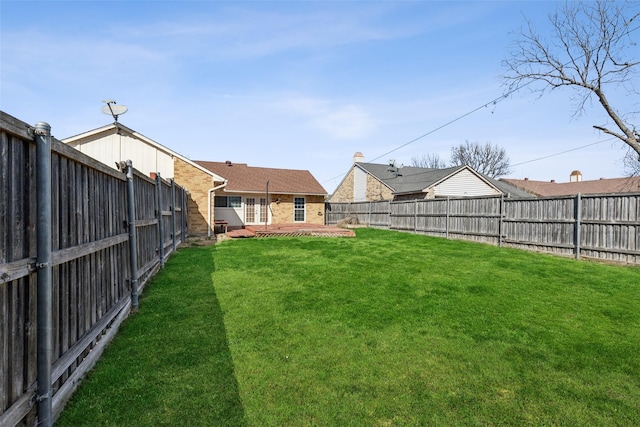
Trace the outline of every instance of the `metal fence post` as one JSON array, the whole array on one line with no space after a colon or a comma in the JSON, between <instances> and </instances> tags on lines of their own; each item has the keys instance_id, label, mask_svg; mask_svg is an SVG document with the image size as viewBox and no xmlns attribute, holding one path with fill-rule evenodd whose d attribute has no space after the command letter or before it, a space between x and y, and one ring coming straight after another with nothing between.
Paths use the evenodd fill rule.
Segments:
<instances>
[{"instance_id":1,"label":"metal fence post","mask_svg":"<svg viewBox=\"0 0 640 427\"><path fill-rule=\"evenodd\" d=\"M52 413L52 389L51 385L53 342L53 326L52 303L53 298L52 285L52 197L51 168L51 126L44 122L40 122L35 125L36 159L36 187L37 209L37 256L36 260L37 282L37 405L38 425L51 427L53 422Z\"/></svg>"},{"instance_id":2,"label":"metal fence post","mask_svg":"<svg viewBox=\"0 0 640 427\"><path fill-rule=\"evenodd\" d=\"M131 295L133 310L137 309L139 304L138 286L137 257L137 239L136 220L135 205L133 168L131 160L126 160L125 165L125 169L127 181L128 211L128 226L130 259L130 272L131 276L130 280L131 286Z\"/></svg>"},{"instance_id":3,"label":"metal fence post","mask_svg":"<svg viewBox=\"0 0 640 427\"><path fill-rule=\"evenodd\" d=\"M156 183L157 197L158 219L158 237L159 241L158 254L160 258L160 265L162 269L164 266L164 234L163 213L162 186L162 182L161 178L160 173L156 173Z\"/></svg>"},{"instance_id":4,"label":"metal fence post","mask_svg":"<svg viewBox=\"0 0 640 427\"><path fill-rule=\"evenodd\" d=\"M176 208L175 210L176 202L176 193L175 182L173 178L171 181L171 196L172 200L171 204L172 220L172 231L173 247L173 251L176 251L177 247L176 230Z\"/></svg>"},{"instance_id":5,"label":"metal fence post","mask_svg":"<svg viewBox=\"0 0 640 427\"><path fill-rule=\"evenodd\" d=\"M184 187L181 187L181 241L183 244L186 240L186 206L185 201L186 195L186 191Z\"/></svg>"},{"instance_id":6,"label":"metal fence post","mask_svg":"<svg viewBox=\"0 0 640 427\"><path fill-rule=\"evenodd\" d=\"M581 193L577 193L575 201L575 230L574 234L575 244L575 258L580 260L581 244Z\"/></svg>"}]
</instances>

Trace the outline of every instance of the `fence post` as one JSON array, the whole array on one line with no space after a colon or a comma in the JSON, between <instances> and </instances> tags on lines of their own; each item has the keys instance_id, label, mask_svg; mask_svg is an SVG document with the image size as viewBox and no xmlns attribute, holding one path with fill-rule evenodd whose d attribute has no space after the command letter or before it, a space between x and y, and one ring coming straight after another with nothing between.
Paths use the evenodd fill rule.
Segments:
<instances>
[{"instance_id":1,"label":"fence post","mask_svg":"<svg viewBox=\"0 0 640 427\"><path fill-rule=\"evenodd\" d=\"M171 181L171 195L172 201L171 200L172 223L172 230L173 248L174 253L177 249L176 228L176 212L175 208L176 204L176 193L175 182L173 178Z\"/></svg>"},{"instance_id":2,"label":"fence post","mask_svg":"<svg viewBox=\"0 0 640 427\"><path fill-rule=\"evenodd\" d=\"M185 201L186 191L184 187L181 187L181 241L183 244L186 240L186 209L185 211L186 206Z\"/></svg>"},{"instance_id":3,"label":"fence post","mask_svg":"<svg viewBox=\"0 0 640 427\"><path fill-rule=\"evenodd\" d=\"M388 229L391 230L392 228L392 202L393 201L389 200L388 205Z\"/></svg>"},{"instance_id":4,"label":"fence post","mask_svg":"<svg viewBox=\"0 0 640 427\"><path fill-rule=\"evenodd\" d=\"M53 423L52 412L52 389L51 385L53 348L52 281L52 197L51 168L51 126L44 122L40 122L35 125L36 159L37 234L37 256L36 260L37 282L37 391L36 399L37 407L38 425L50 427Z\"/></svg>"},{"instance_id":5,"label":"fence post","mask_svg":"<svg viewBox=\"0 0 640 427\"><path fill-rule=\"evenodd\" d=\"M371 227L372 208L372 201L369 201L369 207L368 218L368 222L367 220L368 227Z\"/></svg>"},{"instance_id":6,"label":"fence post","mask_svg":"<svg viewBox=\"0 0 640 427\"><path fill-rule=\"evenodd\" d=\"M417 234L417 215L418 199L414 200L414 234Z\"/></svg>"},{"instance_id":7,"label":"fence post","mask_svg":"<svg viewBox=\"0 0 640 427\"><path fill-rule=\"evenodd\" d=\"M138 265L137 254L137 240L136 219L135 206L134 183L132 160L126 160L125 165L125 169L127 181L128 223L129 245L130 257L129 255L130 267L130 272L131 276L130 280L131 288L131 296L133 309L136 310L139 304L138 283L138 274L137 269Z\"/></svg>"},{"instance_id":8,"label":"fence post","mask_svg":"<svg viewBox=\"0 0 640 427\"><path fill-rule=\"evenodd\" d=\"M499 233L498 240L498 247L502 247L503 226L504 212L504 194L501 194L500 201L499 210L499 214L498 235Z\"/></svg>"},{"instance_id":9,"label":"fence post","mask_svg":"<svg viewBox=\"0 0 640 427\"><path fill-rule=\"evenodd\" d=\"M162 182L161 178L160 173L156 173L156 183L157 199L158 221L158 229L159 245L158 252L160 259L160 265L162 269L164 266L164 233L163 216L162 189Z\"/></svg>"},{"instance_id":10,"label":"fence post","mask_svg":"<svg viewBox=\"0 0 640 427\"><path fill-rule=\"evenodd\" d=\"M577 193L575 201L575 229L574 233L575 245L575 258L580 260L581 245L580 247L581 239L581 193Z\"/></svg>"},{"instance_id":11,"label":"fence post","mask_svg":"<svg viewBox=\"0 0 640 427\"><path fill-rule=\"evenodd\" d=\"M445 235L446 239L450 238L449 237L449 226L450 212L449 214L450 206L450 198L451 197L447 196L446 209L446 223L445 230L446 228Z\"/></svg>"}]
</instances>

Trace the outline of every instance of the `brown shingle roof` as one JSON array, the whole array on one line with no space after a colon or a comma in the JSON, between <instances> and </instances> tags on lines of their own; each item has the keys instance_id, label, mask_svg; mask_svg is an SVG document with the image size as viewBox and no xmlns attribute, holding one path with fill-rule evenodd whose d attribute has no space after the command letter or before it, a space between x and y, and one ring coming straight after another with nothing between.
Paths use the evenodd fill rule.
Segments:
<instances>
[{"instance_id":1,"label":"brown shingle roof","mask_svg":"<svg viewBox=\"0 0 640 427\"><path fill-rule=\"evenodd\" d=\"M248 192L265 192L267 180L269 180L269 193L312 195L327 195L326 191L310 172L305 170L280 169L248 166L248 164L225 162L194 161L199 165L228 180L225 191Z\"/></svg>"},{"instance_id":2,"label":"brown shingle roof","mask_svg":"<svg viewBox=\"0 0 640 427\"><path fill-rule=\"evenodd\" d=\"M501 178L500 180L537 196L543 197L582 194L602 194L617 193L640 192L640 177L632 177L628 178L619 178L572 182L562 183L539 181Z\"/></svg>"}]
</instances>

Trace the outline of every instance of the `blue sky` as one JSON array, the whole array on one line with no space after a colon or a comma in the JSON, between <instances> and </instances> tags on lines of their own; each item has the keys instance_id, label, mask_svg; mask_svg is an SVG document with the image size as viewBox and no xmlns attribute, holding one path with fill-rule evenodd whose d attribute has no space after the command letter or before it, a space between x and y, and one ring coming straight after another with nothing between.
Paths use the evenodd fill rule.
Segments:
<instances>
[{"instance_id":1,"label":"blue sky","mask_svg":"<svg viewBox=\"0 0 640 427\"><path fill-rule=\"evenodd\" d=\"M3 1L0 5L1 42L0 109L28 123L48 121L56 138L63 139L113 122L112 118L101 113L103 99L113 99L130 109L119 122L194 160L230 161L257 166L310 170L330 193L350 168L354 151L364 152L365 160L383 164L391 159L409 166L413 157L431 153L448 160L451 147L468 141L490 142L506 149L514 169L508 177L567 182L573 169L582 170L584 180L623 176L622 158L627 149L591 127L608 123L599 105L594 103L580 117L573 117L574 92L562 89L541 98L524 90L493 104L504 92L501 64L526 16L544 35L548 17L562 2L533 1L453 2L417 1L232 1ZM629 109L638 102L623 93L611 93L613 105ZM444 127L442 126L478 108L482 108Z\"/></svg>"}]
</instances>

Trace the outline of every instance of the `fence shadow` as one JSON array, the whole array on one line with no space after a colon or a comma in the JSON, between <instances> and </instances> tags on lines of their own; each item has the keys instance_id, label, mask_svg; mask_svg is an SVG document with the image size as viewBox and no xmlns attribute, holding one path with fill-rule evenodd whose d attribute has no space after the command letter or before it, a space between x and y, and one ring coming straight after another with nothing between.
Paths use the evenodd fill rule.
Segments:
<instances>
[{"instance_id":1,"label":"fence shadow","mask_svg":"<svg viewBox=\"0 0 640 427\"><path fill-rule=\"evenodd\" d=\"M228 341L223 312L213 282L215 247L187 247L178 251L149 283L140 298L140 309L127 320L92 374L78 390L63 412L58 426L82 425L87 420L101 420L102 424L118 424L125 418L129 425L205 425L246 426L246 419ZM113 405L115 399L130 403ZM93 401L90 406L82 402Z\"/></svg>"},{"instance_id":2,"label":"fence shadow","mask_svg":"<svg viewBox=\"0 0 640 427\"><path fill-rule=\"evenodd\" d=\"M221 397L217 403L216 416L212 418L213 425L246 426L246 419L238 382L236 378L233 359L229 347L223 311L219 302L213 280L213 274L215 270L215 246L210 246L209 252L202 250L203 255L208 255L210 268L207 276L210 280L210 305L211 325L215 338L215 348L218 358L218 381L215 388L215 395ZM207 260L203 259L201 265L206 264Z\"/></svg>"}]
</instances>

